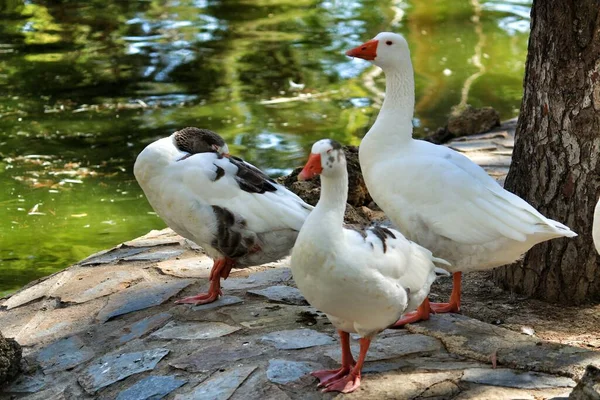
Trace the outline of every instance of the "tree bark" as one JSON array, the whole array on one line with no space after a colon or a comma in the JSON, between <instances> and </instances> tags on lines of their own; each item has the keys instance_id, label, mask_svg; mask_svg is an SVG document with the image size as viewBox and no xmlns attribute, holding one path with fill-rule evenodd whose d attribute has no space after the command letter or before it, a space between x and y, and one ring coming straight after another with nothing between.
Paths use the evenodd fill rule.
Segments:
<instances>
[{"instance_id":1,"label":"tree bark","mask_svg":"<svg viewBox=\"0 0 600 400\"><path fill-rule=\"evenodd\" d=\"M600 0L534 0L531 14L532 18L524 85L524 94L517 126L512 164L504 187L520 196L548 217L566 224L580 235L573 239L556 239L537 245L519 262L493 271L496 282L507 289L548 301L576 304L592 300L600 300L600 259L592 243L591 231L594 209L600 190Z\"/></svg>"}]
</instances>

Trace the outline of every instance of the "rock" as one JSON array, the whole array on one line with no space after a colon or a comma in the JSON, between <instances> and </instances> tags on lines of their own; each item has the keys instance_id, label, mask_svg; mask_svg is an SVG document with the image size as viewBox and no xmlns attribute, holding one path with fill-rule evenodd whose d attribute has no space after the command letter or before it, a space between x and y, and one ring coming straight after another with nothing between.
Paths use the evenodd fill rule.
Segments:
<instances>
[{"instance_id":1,"label":"rock","mask_svg":"<svg viewBox=\"0 0 600 400\"><path fill-rule=\"evenodd\" d=\"M476 140L472 141L455 141L448 144L448 146L454 150L461 152L484 151L491 151L497 149L497 145L490 141L485 141Z\"/></svg>"},{"instance_id":2,"label":"rock","mask_svg":"<svg viewBox=\"0 0 600 400\"><path fill-rule=\"evenodd\" d=\"M455 135L454 135L448 131L445 127L443 128L441 127L436 130L436 132L423 138L423 140L436 144L442 144L447 142L455 138Z\"/></svg>"},{"instance_id":3,"label":"rock","mask_svg":"<svg viewBox=\"0 0 600 400\"><path fill-rule=\"evenodd\" d=\"M35 393L41 390L46 387L49 378L45 377L41 372L39 372L32 375L21 375L10 385L6 389L7 392L12 393ZM0 385L0 389L3 387ZM0 394L2 394L1 390Z\"/></svg>"},{"instance_id":4,"label":"rock","mask_svg":"<svg viewBox=\"0 0 600 400\"><path fill-rule=\"evenodd\" d=\"M127 389L120 392L115 400L156 400L162 398L183 385L188 382L186 380L182 380L172 376L149 376L139 381Z\"/></svg>"},{"instance_id":5,"label":"rock","mask_svg":"<svg viewBox=\"0 0 600 400\"><path fill-rule=\"evenodd\" d=\"M46 347L39 352L36 358L46 375L55 372L67 370L93 358L94 352L84 344L82 340L76 335L71 337L62 339Z\"/></svg>"},{"instance_id":6,"label":"rock","mask_svg":"<svg viewBox=\"0 0 600 400\"><path fill-rule=\"evenodd\" d=\"M225 295L227 296L222 296L218 299L212 303L204 304L199 305L192 308L193 311L205 311L210 310L221 307L238 304L244 302L241 298L234 296L229 296Z\"/></svg>"},{"instance_id":7,"label":"rock","mask_svg":"<svg viewBox=\"0 0 600 400\"><path fill-rule=\"evenodd\" d=\"M310 329L295 329L293 330L288 330L272 332L263 336L260 340L265 343L270 344L281 350L298 349L307 348L315 346L334 344L334 340L329 335Z\"/></svg>"},{"instance_id":8,"label":"rock","mask_svg":"<svg viewBox=\"0 0 600 400\"><path fill-rule=\"evenodd\" d=\"M134 323L123 328L118 335L120 335L119 342L121 344L125 343L133 339L138 338L142 336L148 332L157 328L161 326L172 317L171 314L165 312L163 313L157 314L140 320Z\"/></svg>"},{"instance_id":9,"label":"rock","mask_svg":"<svg viewBox=\"0 0 600 400\"><path fill-rule=\"evenodd\" d=\"M150 338L159 339L199 340L206 339L211 339L227 335L237 331L242 328L232 326L219 322L184 322L184 323L172 321L159 330L152 334Z\"/></svg>"},{"instance_id":10,"label":"rock","mask_svg":"<svg viewBox=\"0 0 600 400\"><path fill-rule=\"evenodd\" d=\"M126 258L146 251L152 248L150 247L133 247L121 246L99 255L93 255L81 261L79 265L83 266L114 263Z\"/></svg>"},{"instance_id":11,"label":"rock","mask_svg":"<svg viewBox=\"0 0 600 400\"><path fill-rule=\"evenodd\" d=\"M564 377L559 377L542 373L518 371L510 369L500 368L496 369L478 368L469 368L464 371L462 381L488 385L526 389L539 389L561 387L572 387L576 385L572 379Z\"/></svg>"},{"instance_id":12,"label":"rock","mask_svg":"<svg viewBox=\"0 0 600 400\"><path fill-rule=\"evenodd\" d=\"M370 194L369 194L361 172L358 156L358 147L354 146L343 146L348 166L349 182L348 203L354 207L358 207L365 206L372 201ZM305 201L314 206L318 201L320 193L320 185L319 176L307 181L301 182L296 179L302 168L296 168L290 175L278 178L278 183L282 184L299 196Z\"/></svg>"},{"instance_id":13,"label":"rock","mask_svg":"<svg viewBox=\"0 0 600 400\"><path fill-rule=\"evenodd\" d=\"M72 271L67 270L60 272L30 286L26 287L14 294L1 305L9 309L15 308L46 296L51 296L53 292L66 283L72 275Z\"/></svg>"},{"instance_id":14,"label":"rock","mask_svg":"<svg viewBox=\"0 0 600 400\"><path fill-rule=\"evenodd\" d=\"M569 396L569 400L600 400L600 368L592 365L588 365L583 376L579 382L575 387Z\"/></svg>"},{"instance_id":15,"label":"rock","mask_svg":"<svg viewBox=\"0 0 600 400\"><path fill-rule=\"evenodd\" d=\"M460 110L453 111L452 115L448 118L448 124L447 128L448 132L455 136L460 136L471 135L486 132L495 127L500 125L500 117L498 112L491 107L475 108L468 105L466 107Z\"/></svg>"},{"instance_id":16,"label":"rock","mask_svg":"<svg viewBox=\"0 0 600 400\"><path fill-rule=\"evenodd\" d=\"M106 306L101 310L96 318L101 322L105 322L112 318L135 311L159 305L178 293L186 287L194 282L190 280L175 280L167 282L144 282L136 285L111 296Z\"/></svg>"},{"instance_id":17,"label":"rock","mask_svg":"<svg viewBox=\"0 0 600 400\"><path fill-rule=\"evenodd\" d=\"M175 396L175 400L228 400L236 390L248 377L256 368L256 366L251 366L247 367L239 367L222 372L217 372L208 379L199 385L190 393Z\"/></svg>"},{"instance_id":18,"label":"rock","mask_svg":"<svg viewBox=\"0 0 600 400\"><path fill-rule=\"evenodd\" d=\"M183 242L183 238L175 233L170 228L166 228L162 230L153 230L145 235L124 243L126 246L133 247L150 247L175 244L180 244Z\"/></svg>"},{"instance_id":19,"label":"rock","mask_svg":"<svg viewBox=\"0 0 600 400\"><path fill-rule=\"evenodd\" d=\"M479 321L459 314L439 314L431 316L428 321L407 325L406 329L412 333L420 333L439 338L450 352L484 362L490 362L490 355L495 352L498 364L510 367L562 375L571 377L576 379L582 375L585 367L591 363L600 363L600 352L571 346L542 342L538 339Z\"/></svg>"},{"instance_id":20,"label":"rock","mask_svg":"<svg viewBox=\"0 0 600 400\"><path fill-rule=\"evenodd\" d=\"M157 251L148 253L144 253L138 254L124 258L125 261L162 261L179 256L186 251L179 249L174 250L169 250Z\"/></svg>"},{"instance_id":21,"label":"rock","mask_svg":"<svg viewBox=\"0 0 600 400\"><path fill-rule=\"evenodd\" d=\"M451 381L440 381L442 382L435 383L429 387L423 392L420 394L419 398L428 399L451 399L455 396L460 392L459 386L455 383Z\"/></svg>"},{"instance_id":22,"label":"rock","mask_svg":"<svg viewBox=\"0 0 600 400\"><path fill-rule=\"evenodd\" d=\"M4 337L0 331L0 388L14 379L20 371L20 365L22 354L21 346L13 339Z\"/></svg>"},{"instance_id":23,"label":"rock","mask_svg":"<svg viewBox=\"0 0 600 400\"><path fill-rule=\"evenodd\" d=\"M283 284L292 280L292 276L291 269L287 267L283 267L281 268L273 268L263 271L251 274L251 275L245 278L231 278L222 281L221 285L224 290L240 290L270 285Z\"/></svg>"},{"instance_id":24,"label":"rock","mask_svg":"<svg viewBox=\"0 0 600 400\"><path fill-rule=\"evenodd\" d=\"M265 353L269 349L250 341L247 342L236 342L225 345L221 343L212 344L208 343L204 346L200 345L198 350L192 354L183 356L169 362L169 365L175 368L184 370L188 372L196 373L206 371L217 368L223 368L230 365L235 365L234 363L240 360L247 360Z\"/></svg>"},{"instance_id":25,"label":"rock","mask_svg":"<svg viewBox=\"0 0 600 400\"><path fill-rule=\"evenodd\" d=\"M169 353L169 350L164 348L158 348L147 351L119 354L114 354L106 355L100 358L82 372L78 377L78 381L88 394L93 395L99 390L116 382L138 373L154 369L161 359Z\"/></svg>"},{"instance_id":26,"label":"rock","mask_svg":"<svg viewBox=\"0 0 600 400\"><path fill-rule=\"evenodd\" d=\"M267 378L272 382L279 384L285 384L296 381L313 371L322 368L322 365L309 362L290 361L281 359L274 359L269 361L267 372Z\"/></svg>"},{"instance_id":27,"label":"rock","mask_svg":"<svg viewBox=\"0 0 600 400\"><path fill-rule=\"evenodd\" d=\"M287 394L275 384L271 383L268 379L265 372L259 371L250 375L229 399L230 400L291 400Z\"/></svg>"},{"instance_id":28,"label":"rock","mask_svg":"<svg viewBox=\"0 0 600 400\"><path fill-rule=\"evenodd\" d=\"M275 302L296 305L306 305L308 304L302 295L299 290L293 287L281 285L282 286L272 286L265 289L259 290L253 290L246 292L251 295L266 297L273 302Z\"/></svg>"},{"instance_id":29,"label":"rock","mask_svg":"<svg viewBox=\"0 0 600 400\"><path fill-rule=\"evenodd\" d=\"M209 278L213 264L213 260L205 255L200 255L197 257L172 260L159 262L155 267L165 274L177 277L188 278Z\"/></svg>"},{"instance_id":30,"label":"rock","mask_svg":"<svg viewBox=\"0 0 600 400\"><path fill-rule=\"evenodd\" d=\"M433 353L442 351L443 347L439 340L425 335L408 335L404 336L392 336L374 340L369 349L368 358L369 362L395 358L417 353ZM339 345L324 352L329 357L341 363L341 351ZM360 346L356 343L352 343L351 347L353 354L358 354Z\"/></svg>"}]
</instances>

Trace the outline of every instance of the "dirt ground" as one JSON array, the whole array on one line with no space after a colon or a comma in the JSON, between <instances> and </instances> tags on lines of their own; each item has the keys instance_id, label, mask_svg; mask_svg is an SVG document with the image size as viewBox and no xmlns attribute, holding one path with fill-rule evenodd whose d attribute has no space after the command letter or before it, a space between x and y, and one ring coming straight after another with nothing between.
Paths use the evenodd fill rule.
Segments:
<instances>
[{"instance_id":1,"label":"dirt ground","mask_svg":"<svg viewBox=\"0 0 600 400\"><path fill-rule=\"evenodd\" d=\"M571 307L558 304L551 304L521 296L503 290L497 287L492 280L490 272L474 272L463 275L461 314L525 334L533 334L543 340L590 349L600 349L600 304ZM430 299L435 302L444 302L448 299L452 286L451 278L440 278L432 287Z\"/></svg>"}]
</instances>

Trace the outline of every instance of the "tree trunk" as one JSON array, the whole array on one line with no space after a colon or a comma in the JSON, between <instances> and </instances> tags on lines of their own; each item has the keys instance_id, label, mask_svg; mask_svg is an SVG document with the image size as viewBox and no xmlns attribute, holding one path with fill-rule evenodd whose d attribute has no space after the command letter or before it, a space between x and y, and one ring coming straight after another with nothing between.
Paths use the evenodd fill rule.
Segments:
<instances>
[{"instance_id":1,"label":"tree trunk","mask_svg":"<svg viewBox=\"0 0 600 400\"><path fill-rule=\"evenodd\" d=\"M580 235L573 239L555 239L535 246L520 262L494 270L494 277L499 284L513 291L549 301L573 304L600 299L600 259L592 243L591 232L594 209L600 190L600 0L534 0L531 13L532 19L524 86L524 95L516 131L516 138L512 164L505 184L506 188L523 198L548 217L566 224Z\"/></svg>"}]
</instances>

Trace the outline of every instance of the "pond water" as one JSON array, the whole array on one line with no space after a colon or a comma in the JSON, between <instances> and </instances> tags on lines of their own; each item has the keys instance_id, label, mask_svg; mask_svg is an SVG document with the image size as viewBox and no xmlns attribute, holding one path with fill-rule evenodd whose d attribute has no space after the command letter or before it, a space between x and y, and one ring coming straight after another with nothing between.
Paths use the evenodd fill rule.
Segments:
<instances>
[{"instance_id":1,"label":"pond water","mask_svg":"<svg viewBox=\"0 0 600 400\"><path fill-rule=\"evenodd\" d=\"M529 27L530 0L411 0L144 0L130 1L8 0L0 3L0 185L0 295L7 294L32 280L61 269L87 255L164 226L147 203L133 177L131 168L138 152L150 142L185 126L208 127L227 139L231 151L276 176L302 164L314 140L329 136L343 143L357 145L376 116L384 86L382 76L366 62L345 57L343 52L386 29L403 33L410 44L416 75L416 97L415 133L420 136L443 125L452 106L468 103L476 106L493 105L505 119L516 115L520 102Z\"/></svg>"}]
</instances>

